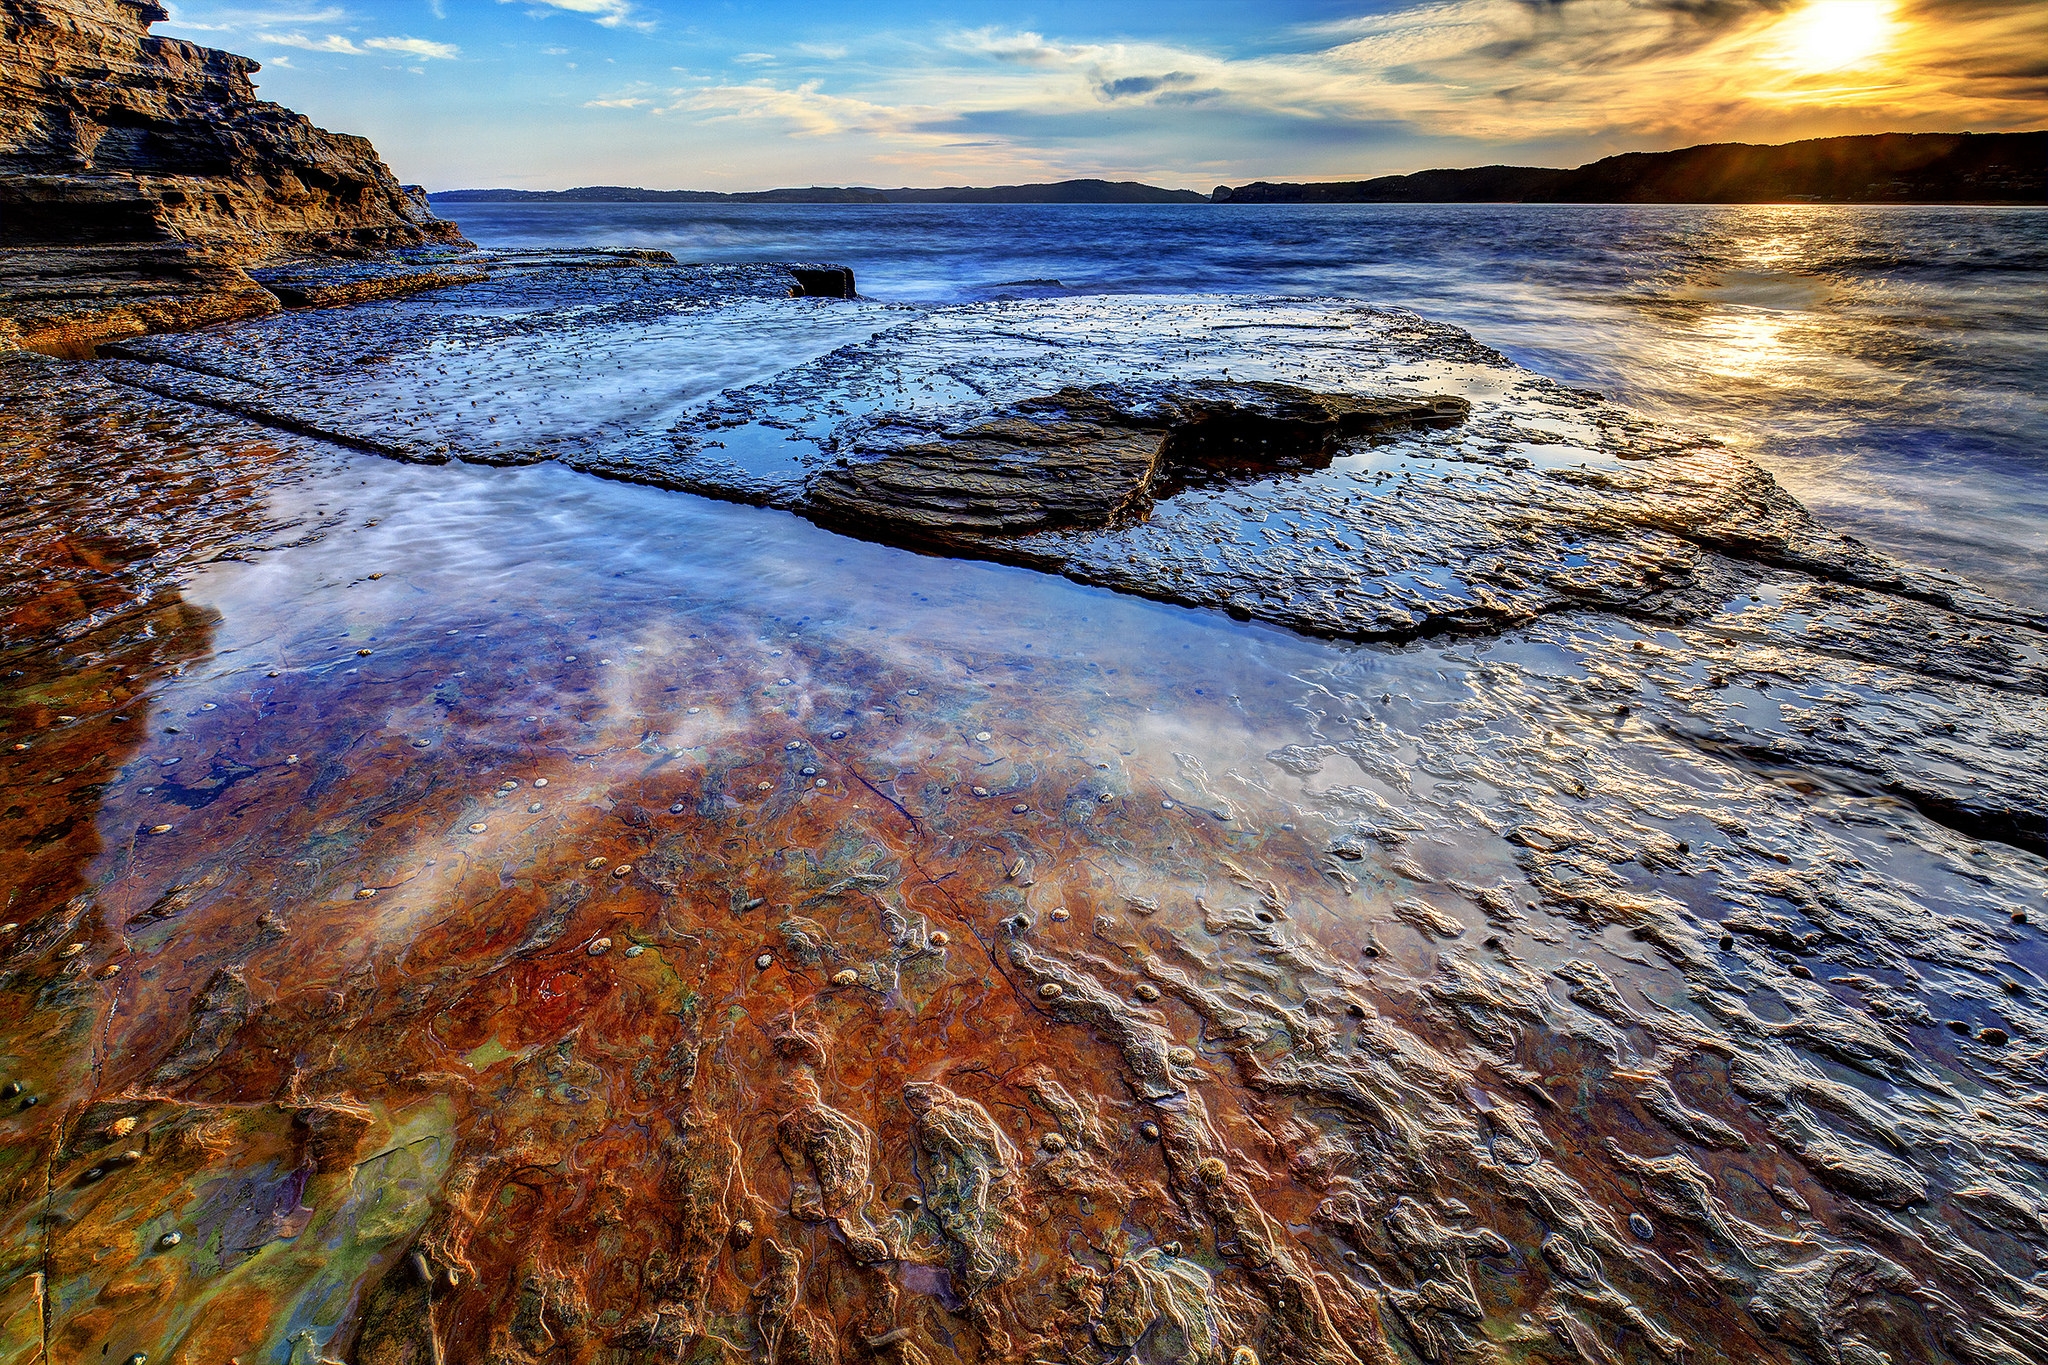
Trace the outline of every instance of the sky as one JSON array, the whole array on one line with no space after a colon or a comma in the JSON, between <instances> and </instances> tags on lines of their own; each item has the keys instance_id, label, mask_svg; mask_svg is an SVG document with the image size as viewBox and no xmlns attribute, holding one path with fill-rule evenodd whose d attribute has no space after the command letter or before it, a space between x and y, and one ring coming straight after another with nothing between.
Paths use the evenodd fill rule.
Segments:
<instances>
[{"instance_id":1,"label":"sky","mask_svg":"<svg viewBox=\"0 0 2048 1365\"><path fill-rule=\"evenodd\" d=\"M730 190L796 185L996 185L1096 176L1203 190L1260 179L1351 179L1436 167L1492 164L1575 165L1615 152L1883 131L1993 131L2048 127L2048 0L1108 0L937 4L903 0L731 3L690 0L193 0L155 30L258 58L260 91L330 129L368 135L402 179L435 189L612 185Z\"/></svg>"}]
</instances>

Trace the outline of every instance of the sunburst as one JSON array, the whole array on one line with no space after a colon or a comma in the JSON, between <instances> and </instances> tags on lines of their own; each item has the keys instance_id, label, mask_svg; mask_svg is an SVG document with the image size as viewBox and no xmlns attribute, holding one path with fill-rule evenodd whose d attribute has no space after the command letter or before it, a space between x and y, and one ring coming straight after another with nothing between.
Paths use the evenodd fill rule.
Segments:
<instances>
[{"instance_id":1,"label":"sunburst","mask_svg":"<svg viewBox=\"0 0 2048 1365\"><path fill-rule=\"evenodd\" d=\"M1868 65L1892 47L1896 32L1892 0L1813 0L1777 25L1777 61L1786 68L1803 73L1823 73Z\"/></svg>"}]
</instances>

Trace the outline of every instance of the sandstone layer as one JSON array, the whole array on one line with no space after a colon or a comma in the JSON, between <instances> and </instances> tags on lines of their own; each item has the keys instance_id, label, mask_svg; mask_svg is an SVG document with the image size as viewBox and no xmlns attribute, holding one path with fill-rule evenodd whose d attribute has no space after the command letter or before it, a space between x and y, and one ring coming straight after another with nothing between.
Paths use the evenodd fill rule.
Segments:
<instances>
[{"instance_id":1,"label":"sandstone layer","mask_svg":"<svg viewBox=\"0 0 2048 1365\"><path fill-rule=\"evenodd\" d=\"M1416 316L1335 300L1095 300L934 310L790 297L786 270L603 267L537 258L445 290L128 344L92 365L0 355L0 457L15 495L0 523L0 1362L224 1360L751 1365L1392 1365L2027 1365L2048 1356L2048 1094L2047 785L2048 633L2023 613L1829 532L1752 464L1528 372ZM624 480L696 488L948 554L916 554ZM1172 446L1206 412L1237 439Z\"/></svg>"},{"instance_id":2,"label":"sandstone layer","mask_svg":"<svg viewBox=\"0 0 2048 1365\"><path fill-rule=\"evenodd\" d=\"M359 252L460 241L457 226L435 217L419 189L401 187L366 139L319 130L305 117L257 97L250 77L260 67L248 58L150 34L148 27L168 14L152 0L0 0L0 246L156 241L204 244L251 258L291 252Z\"/></svg>"}]
</instances>

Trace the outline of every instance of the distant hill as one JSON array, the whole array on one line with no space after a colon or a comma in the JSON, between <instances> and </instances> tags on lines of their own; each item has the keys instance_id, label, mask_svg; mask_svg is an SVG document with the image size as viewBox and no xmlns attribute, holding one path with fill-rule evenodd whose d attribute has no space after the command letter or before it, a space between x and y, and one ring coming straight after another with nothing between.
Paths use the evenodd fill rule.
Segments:
<instances>
[{"instance_id":1,"label":"distant hill","mask_svg":"<svg viewBox=\"0 0 2048 1365\"><path fill-rule=\"evenodd\" d=\"M1709 144L1674 151L1617 155L1573 169L1500 166L1430 171L1358 181L1296 184L1260 182L1236 188L1218 187L1210 197L1220 203L1493 202L1566 203L1750 203L1800 201L1876 203L2048 203L2048 131L1983 134L1879 134L1808 140L1772 146L1735 143Z\"/></svg>"},{"instance_id":2,"label":"distant hill","mask_svg":"<svg viewBox=\"0 0 2048 1365\"><path fill-rule=\"evenodd\" d=\"M1168 189L1130 182L1083 179L1044 184L977 188L893 189L812 187L736 193L598 186L555 191L484 189L441 191L429 196L436 203L495 202L663 203L668 202L884 204L899 203L1076 204L1208 202L1208 197L1193 191Z\"/></svg>"}]
</instances>

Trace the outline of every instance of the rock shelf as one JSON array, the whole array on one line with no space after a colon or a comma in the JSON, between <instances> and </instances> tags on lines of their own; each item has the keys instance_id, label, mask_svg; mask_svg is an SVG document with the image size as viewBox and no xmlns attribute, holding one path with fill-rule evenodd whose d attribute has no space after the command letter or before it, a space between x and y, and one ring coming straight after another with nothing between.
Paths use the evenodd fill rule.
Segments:
<instances>
[{"instance_id":1,"label":"rock shelf","mask_svg":"<svg viewBox=\"0 0 2048 1365\"><path fill-rule=\"evenodd\" d=\"M1595 1362L2028 1362L2048 1356L2042 915L2048 914L2048 633L2026 613L1829 532L1752 464L1517 368L1454 329L1352 301L1092 298L926 310L792 294L788 269L469 253L481 280L118 345L98 362L0 354L0 623L0 917L0 1358L582 1361Z\"/></svg>"}]
</instances>

